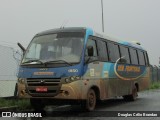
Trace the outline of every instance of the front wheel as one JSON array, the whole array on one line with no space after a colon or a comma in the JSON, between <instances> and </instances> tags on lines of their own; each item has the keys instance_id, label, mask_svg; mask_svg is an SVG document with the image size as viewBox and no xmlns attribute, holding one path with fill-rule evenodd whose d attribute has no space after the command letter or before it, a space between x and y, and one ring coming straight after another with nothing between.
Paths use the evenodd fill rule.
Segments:
<instances>
[{"instance_id":1,"label":"front wheel","mask_svg":"<svg viewBox=\"0 0 160 120\"><path fill-rule=\"evenodd\" d=\"M95 109L96 103L96 95L94 90L92 89L90 89L87 94L87 98L83 104L82 105L84 109L85 107L85 110L89 111L93 111Z\"/></svg>"}]
</instances>

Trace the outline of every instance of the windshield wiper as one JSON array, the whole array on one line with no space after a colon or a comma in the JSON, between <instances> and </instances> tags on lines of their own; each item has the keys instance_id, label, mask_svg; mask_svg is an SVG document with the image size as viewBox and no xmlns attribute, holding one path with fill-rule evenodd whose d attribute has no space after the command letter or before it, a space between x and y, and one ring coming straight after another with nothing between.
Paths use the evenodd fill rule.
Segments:
<instances>
[{"instance_id":1,"label":"windshield wiper","mask_svg":"<svg viewBox=\"0 0 160 120\"><path fill-rule=\"evenodd\" d=\"M64 60L56 60L54 61L48 61L43 64L45 64L58 62L62 62L68 64L70 66L72 66L72 64Z\"/></svg>"},{"instance_id":2,"label":"windshield wiper","mask_svg":"<svg viewBox=\"0 0 160 120\"><path fill-rule=\"evenodd\" d=\"M37 59L32 59L30 60L29 60L25 62L21 63L23 64L35 62L39 62L40 64L44 64L41 60Z\"/></svg>"}]
</instances>

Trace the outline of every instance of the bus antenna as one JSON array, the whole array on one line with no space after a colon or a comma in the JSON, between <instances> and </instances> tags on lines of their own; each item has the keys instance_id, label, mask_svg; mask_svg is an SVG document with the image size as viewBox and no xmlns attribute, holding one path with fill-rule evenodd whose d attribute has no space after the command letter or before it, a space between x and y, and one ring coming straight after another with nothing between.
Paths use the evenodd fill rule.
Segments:
<instances>
[{"instance_id":1,"label":"bus antenna","mask_svg":"<svg viewBox=\"0 0 160 120\"><path fill-rule=\"evenodd\" d=\"M68 25L68 20L65 20L62 24L60 28L63 29L66 25L67 23Z\"/></svg>"}]
</instances>

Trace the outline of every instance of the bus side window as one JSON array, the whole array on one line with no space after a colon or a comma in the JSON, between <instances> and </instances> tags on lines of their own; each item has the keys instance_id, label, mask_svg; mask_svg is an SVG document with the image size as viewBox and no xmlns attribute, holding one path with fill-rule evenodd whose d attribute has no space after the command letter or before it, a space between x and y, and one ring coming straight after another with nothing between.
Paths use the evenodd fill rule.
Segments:
<instances>
[{"instance_id":1,"label":"bus side window","mask_svg":"<svg viewBox=\"0 0 160 120\"><path fill-rule=\"evenodd\" d=\"M145 51L144 56L145 54L145 60L146 66L149 66L149 62L147 53Z\"/></svg>"},{"instance_id":2,"label":"bus side window","mask_svg":"<svg viewBox=\"0 0 160 120\"><path fill-rule=\"evenodd\" d=\"M108 44L108 48L109 60L109 61L114 62L116 62L120 57L118 45L117 45L113 43L108 42L107 46Z\"/></svg>"},{"instance_id":3,"label":"bus side window","mask_svg":"<svg viewBox=\"0 0 160 120\"><path fill-rule=\"evenodd\" d=\"M140 65L145 65L145 61L143 52L142 51L138 51L139 64Z\"/></svg>"},{"instance_id":4,"label":"bus side window","mask_svg":"<svg viewBox=\"0 0 160 120\"><path fill-rule=\"evenodd\" d=\"M127 64L130 64L130 60L128 48L123 46L120 46L120 48L121 58L122 56L124 60L125 59Z\"/></svg>"},{"instance_id":5,"label":"bus side window","mask_svg":"<svg viewBox=\"0 0 160 120\"><path fill-rule=\"evenodd\" d=\"M99 56L98 57L100 61L108 61L107 49L106 44L104 41L98 40L97 39L98 53Z\"/></svg>"},{"instance_id":6,"label":"bus side window","mask_svg":"<svg viewBox=\"0 0 160 120\"><path fill-rule=\"evenodd\" d=\"M131 65L132 64L138 65L138 62L137 53L135 49L130 48L129 51L130 51L130 55L131 59L130 57L131 61Z\"/></svg>"},{"instance_id":7,"label":"bus side window","mask_svg":"<svg viewBox=\"0 0 160 120\"><path fill-rule=\"evenodd\" d=\"M88 39L87 45L86 48L87 48L89 46L93 46L94 53L93 54L94 57L97 57L97 50L96 41L91 39ZM85 54L87 56L88 56L88 52L87 49L86 49Z\"/></svg>"}]
</instances>

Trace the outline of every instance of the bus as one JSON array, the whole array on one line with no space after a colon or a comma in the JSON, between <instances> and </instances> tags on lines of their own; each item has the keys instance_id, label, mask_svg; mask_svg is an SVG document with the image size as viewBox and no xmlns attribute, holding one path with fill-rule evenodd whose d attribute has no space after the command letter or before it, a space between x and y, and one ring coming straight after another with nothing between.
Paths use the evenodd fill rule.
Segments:
<instances>
[{"instance_id":1,"label":"bus","mask_svg":"<svg viewBox=\"0 0 160 120\"><path fill-rule=\"evenodd\" d=\"M19 98L29 98L31 104L35 110L42 110L46 105L55 104L80 104L85 110L92 111L95 109L96 105L99 101L105 100L119 96L122 96L125 100L132 101L136 100L138 96L138 92L144 90L148 88L150 83L150 74L149 61L148 57L147 52L141 45L130 42L116 40L107 36L100 34L96 32L91 28L79 27L68 27L64 28L61 28L44 31L39 33L34 36L26 50L20 43L18 44L24 52L22 60L20 65L17 85Z\"/></svg>"}]
</instances>

